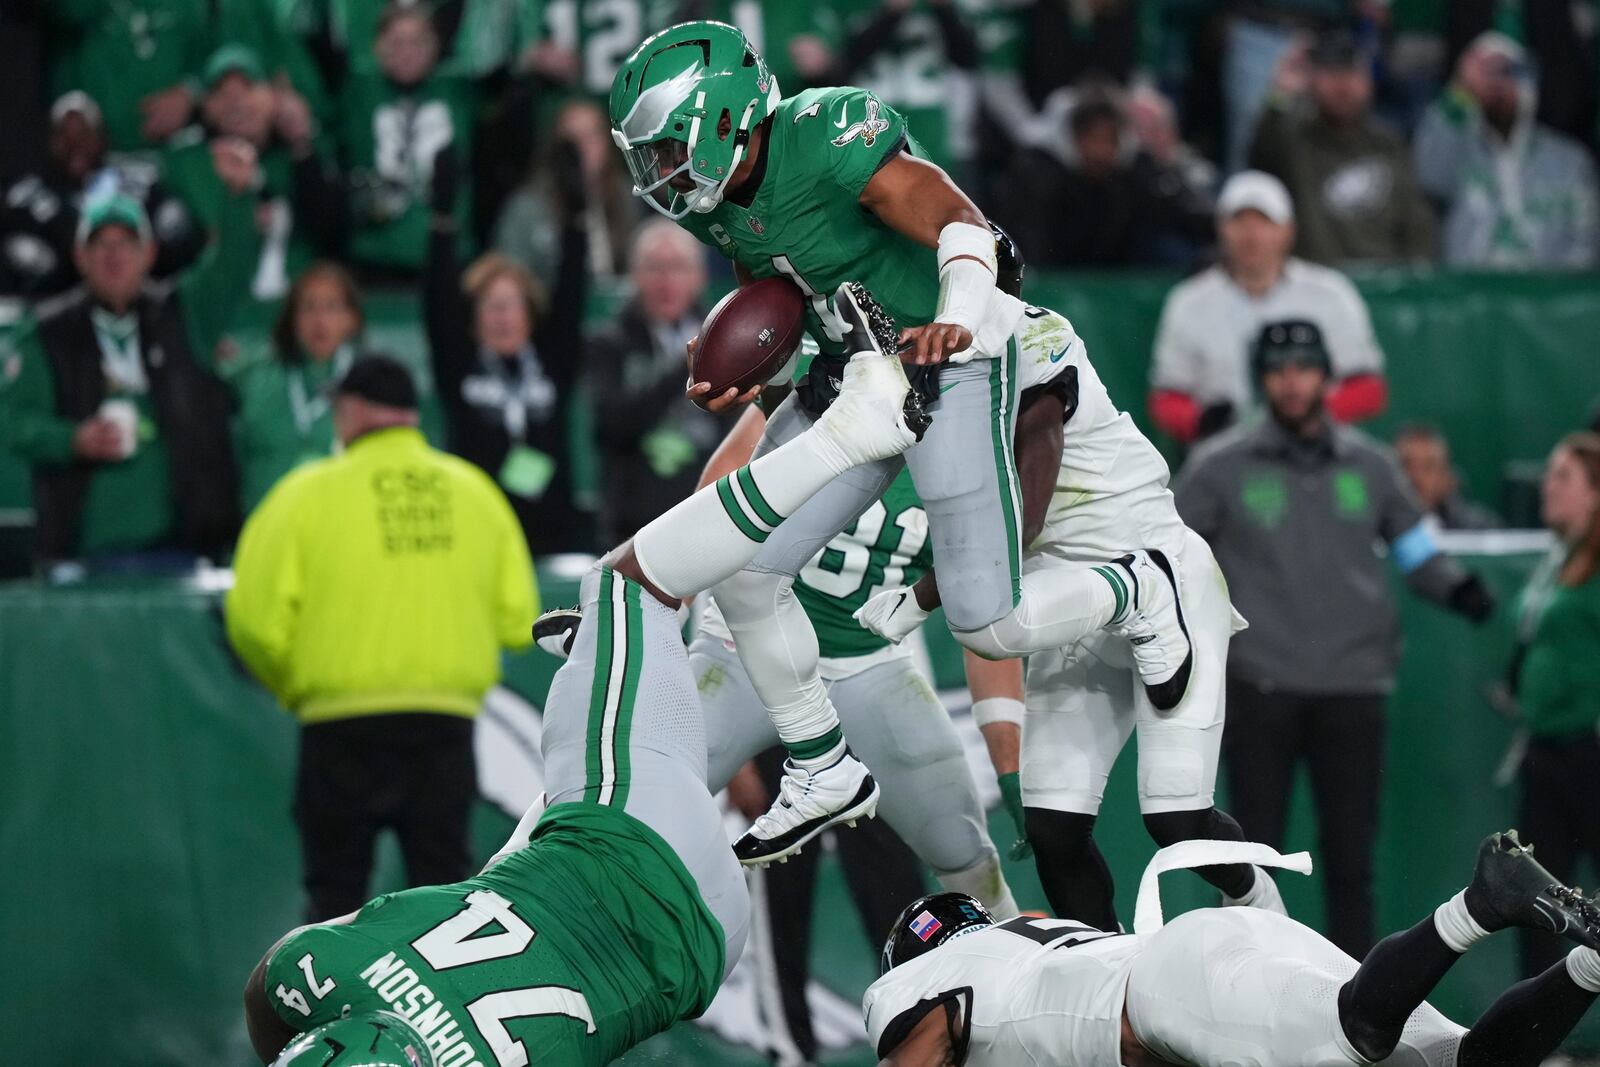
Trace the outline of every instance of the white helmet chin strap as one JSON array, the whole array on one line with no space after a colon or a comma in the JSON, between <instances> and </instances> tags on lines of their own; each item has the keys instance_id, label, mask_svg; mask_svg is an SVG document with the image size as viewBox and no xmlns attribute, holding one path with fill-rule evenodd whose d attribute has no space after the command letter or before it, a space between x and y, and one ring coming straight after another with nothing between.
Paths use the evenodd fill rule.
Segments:
<instances>
[{"instance_id":1,"label":"white helmet chin strap","mask_svg":"<svg viewBox=\"0 0 1600 1067\"><path fill-rule=\"evenodd\" d=\"M735 140L735 149L726 174L721 180L693 200L690 208L699 214L709 212L722 202L725 189L744 157L748 146L748 127L758 100L753 97L748 104L734 132Z\"/></svg>"}]
</instances>

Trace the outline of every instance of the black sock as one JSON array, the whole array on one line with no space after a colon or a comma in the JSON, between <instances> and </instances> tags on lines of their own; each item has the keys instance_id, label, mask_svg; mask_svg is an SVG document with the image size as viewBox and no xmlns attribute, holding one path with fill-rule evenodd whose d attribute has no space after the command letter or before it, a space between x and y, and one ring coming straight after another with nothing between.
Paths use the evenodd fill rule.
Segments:
<instances>
[{"instance_id":1,"label":"black sock","mask_svg":"<svg viewBox=\"0 0 1600 1067\"><path fill-rule=\"evenodd\" d=\"M1161 847L1188 840L1217 840L1240 841L1246 840L1241 828L1232 817L1214 807L1203 809L1146 814L1144 823L1153 840ZM1195 873L1234 900L1244 897L1254 885L1256 874L1254 866L1247 864L1226 864L1195 868Z\"/></svg>"},{"instance_id":2,"label":"black sock","mask_svg":"<svg viewBox=\"0 0 1600 1067\"><path fill-rule=\"evenodd\" d=\"M1034 849L1037 871L1048 900L1057 917L1075 920L1102 930L1114 931L1118 929L1114 903L1114 885L1111 873L1093 838L1095 815L1028 807L1025 811L1027 836Z\"/></svg>"},{"instance_id":3,"label":"black sock","mask_svg":"<svg viewBox=\"0 0 1600 1067\"><path fill-rule=\"evenodd\" d=\"M1338 1001L1339 1017L1344 1033L1358 1052L1374 1061L1385 1059L1397 1045L1410 1014L1420 1006L1460 955L1450 948L1439 935L1431 915L1408 930L1393 934L1376 945L1367 955L1356 974L1340 989Z\"/></svg>"},{"instance_id":4,"label":"black sock","mask_svg":"<svg viewBox=\"0 0 1600 1067\"><path fill-rule=\"evenodd\" d=\"M1511 987L1489 1007L1461 1042L1456 1067L1533 1067L1554 1053L1598 996L1576 984L1569 976L1564 958L1541 974Z\"/></svg>"}]
</instances>

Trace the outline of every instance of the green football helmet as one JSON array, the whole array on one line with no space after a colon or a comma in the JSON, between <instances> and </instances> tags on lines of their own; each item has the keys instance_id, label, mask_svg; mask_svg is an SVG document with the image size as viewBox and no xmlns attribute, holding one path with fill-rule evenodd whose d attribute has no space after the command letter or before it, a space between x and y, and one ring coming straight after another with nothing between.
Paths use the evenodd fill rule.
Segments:
<instances>
[{"instance_id":1,"label":"green football helmet","mask_svg":"<svg viewBox=\"0 0 1600 1067\"><path fill-rule=\"evenodd\" d=\"M648 38L625 60L613 83L608 105L613 138L626 157L636 194L667 217L679 220L691 212L709 212L721 202L726 185L745 154L752 130L770 115L782 96L776 79L739 29L719 21L697 21L678 24Z\"/></svg>"},{"instance_id":2,"label":"green football helmet","mask_svg":"<svg viewBox=\"0 0 1600 1067\"><path fill-rule=\"evenodd\" d=\"M404 1018L388 1011L368 1011L347 1016L303 1033L283 1049L271 1067L435 1067L435 1059L423 1036Z\"/></svg>"}]
</instances>

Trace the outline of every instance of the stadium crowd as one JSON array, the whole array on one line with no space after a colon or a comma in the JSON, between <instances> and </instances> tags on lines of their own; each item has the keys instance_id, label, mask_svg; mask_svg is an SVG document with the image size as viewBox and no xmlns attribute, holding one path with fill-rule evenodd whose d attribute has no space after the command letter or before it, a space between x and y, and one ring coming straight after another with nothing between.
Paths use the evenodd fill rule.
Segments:
<instances>
[{"instance_id":1,"label":"stadium crowd","mask_svg":"<svg viewBox=\"0 0 1600 1067\"><path fill-rule=\"evenodd\" d=\"M430 432L495 476L512 498L534 551L587 550L627 535L685 487L718 438L718 422L677 405L679 354L727 269L647 220L610 140L603 104L614 67L646 33L683 17L731 17L752 33L785 89L859 81L905 115L922 151L946 168L1015 239L1033 269L1168 268L1197 273L1171 294L1153 356L1150 418L1183 446L1233 423L1254 404L1245 355L1263 324L1306 317L1323 329L1336 378L1329 409L1344 422L1369 418L1388 403L1383 361L1360 298L1338 270L1388 265L1505 269L1587 268L1600 262L1600 196L1595 177L1595 64L1571 5L1520 3L1235 2L946 0L837 3L453 0L432 6L382 0L86 3L8 6L4 49L13 91L0 104L10 136L0 214L0 284L11 323L6 447L32 464L101 463L82 488L40 504L40 560L143 556L153 549L214 555L279 475L333 445L324 389L373 338L363 334L363 291L421 293L433 381ZM187 308L185 343L197 384L227 394L231 427L187 425L222 418L210 404L182 418L129 359L128 396L79 412L39 376L54 324L90 316L102 351L139 336L94 259L102 225L135 238L130 294L149 282L208 283L204 309ZM188 506L123 508L106 484L120 480L130 501L168 495L134 469L225 495L236 484L237 508L179 521ZM167 439L232 430L237 469L214 470L188 456L156 474ZM149 446L124 458L110 424L130 397ZM598 495L575 479L574 449L599 456ZM615 293L624 305L603 325L583 311ZM64 310L81 283L97 309ZM236 189L218 161L237 155Z\"/></svg>"},{"instance_id":2,"label":"stadium crowd","mask_svg":"<svg viewBox=\"0 0 1600 1067\"><path fill-rule=\"evenodd\" d=\"M500 485L535 556L615 545L687 493L731 423L683 402L685 346L732 271L685 232L644 208L612 143L604 104L616 66L649 33L687 17L735 21L764 52L786 95L815 85L861 83L907 117L919 151L944 167L1017 242L1031 271L1155 269L1187 275L1167 295L1152 356L1146 409L1173 457L1210 456L1177 473L1179 508L1228 563L1223 451L1262 444L1226 431L1262 419L1263 351L1301 350L1326 379L1321 405L1340 424L1370 420L1394 401L1367 306L1346 273L1385 268L1515 271L1587 270L1600 266L1600 185L1596 176L1600 5L1505 0L446 0L49 0L0 6L0 125L0 445L32 470L34 566L43 573L186 571L201 557L226 563L241 525L288 471L339 446L331 393L357 360L394 343L367 325L376 296L414 300L423 432ZM1524 774L1586 802L1596 785L1595 709L1546 645L1600 638L1594 601L1600 442L1581 434L1552 444L1545 516L1562 541L1524 605L1518 668L1533 739ZM1266 655L1289 680L1239 670L1229 710L1260 727L1333 703L1349 736L1372 744L1370 788L1354 799L1317 783L1350 855L1328 866L1351 881L1339 940L1358 952L1372 940L1370 886L1384 705L1399 647L1387 592L1355 605L1374 659L1305 694L1294 648ZM1406 478L1352 540L1353 557L1401 532L1419 506L1439 528L1495 528L1503 501L1466 499L1439 431L1412 423L1394 441ZM1236 812L1256 839L1278 836L1299 744L1258 728L1226 758L1282 771ZM1382 476L1394 457L1364 436L1358 445L1268 442L1286 470L1305 471L1352 447ZM1494 609L1485 589L1453 582L1432 597L1477 620ZM1313 536L1339 528L1339 514L1296 514ZM1571 838L1558 805L1528 816ZM1257 510L1296 506L1255 488ZM1337 483L1328 500L1363 509ZM1539 630L1548 610L1567 630Z\"/></svg>"}]
</instances>

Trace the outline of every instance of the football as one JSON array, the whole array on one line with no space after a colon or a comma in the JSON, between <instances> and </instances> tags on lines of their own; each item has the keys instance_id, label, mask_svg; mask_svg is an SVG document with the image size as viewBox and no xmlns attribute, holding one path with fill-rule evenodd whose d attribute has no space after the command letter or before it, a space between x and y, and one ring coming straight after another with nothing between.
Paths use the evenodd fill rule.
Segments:
<instances>
[{"instance_id":1,"label":"football","mask_svg":"<svg viewBox=\"0 0 1600 1067\"><path fill-rule=\"evenodd\" d=\"M721 299L705 318L690 363L691 380L711 384L710 392L694 399L701 406L733 387L742 393L754 385L766 382L783 367L800 344L804 330L805 296L788 278L771 277L734 290Z\"/></svg>"}]
</instances>

